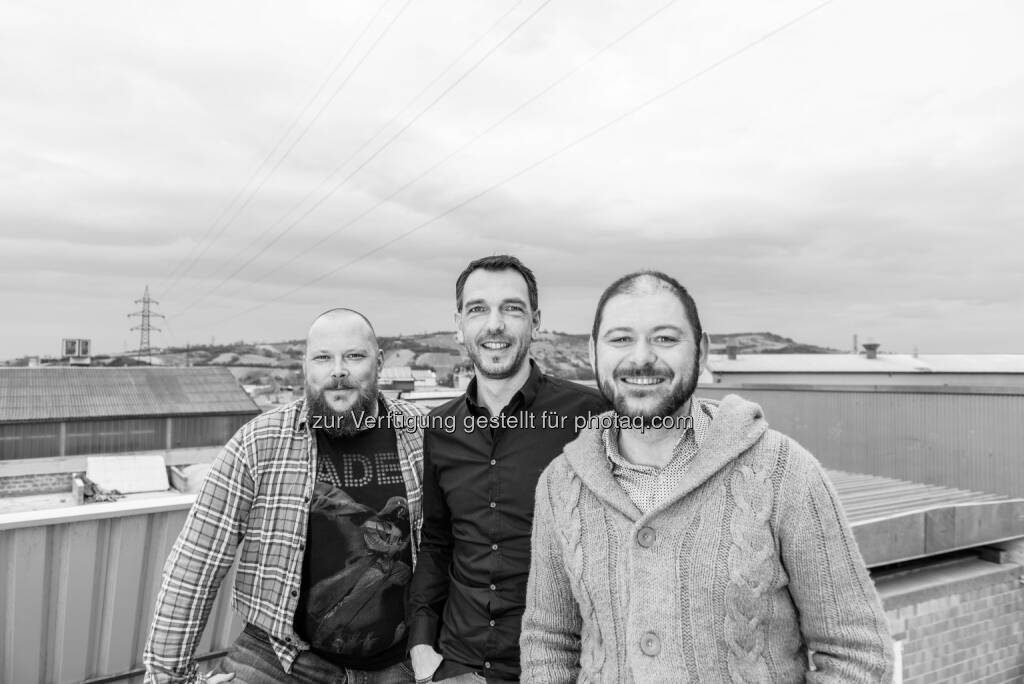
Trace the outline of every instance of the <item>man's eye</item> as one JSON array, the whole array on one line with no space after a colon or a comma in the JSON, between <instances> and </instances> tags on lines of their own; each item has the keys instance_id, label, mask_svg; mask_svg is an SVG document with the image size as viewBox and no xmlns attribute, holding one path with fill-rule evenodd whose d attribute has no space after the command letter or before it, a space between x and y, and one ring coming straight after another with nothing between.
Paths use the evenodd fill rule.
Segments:
<instances>
[{"instance_id":1,"label":"man's eye","mask_svg":"<svg viewBox=\"0 0 1024 684\"><path fill-rule=\"evenodd\" d=\"M320 355L313 356L314 360L329 360L331 356L323 354L318 354Z\"/></svg>"},{"instance_id":2,"label":"man's eye","mask_svg":"<svg viewBox=\"0 0 1024 684\"><path fill-rule=\"evenodd\" d=\"M515 304L510 304L505 306L505 310L520 313L524 311L522 306Z\"/></svg>"},{"instance_id":3,"label":"man's eye","mask_svg":"<svg viewBox=\"0 0 1024 684\"><path fill-rule=\"evenodd\" d=\"M671 336L664 335L662 336L658 336L654 338L654 342L660 344L673 344L679 342L678 338Z\"/></svg>"},{"instance_id":4,"label":"man's eye","mask_svg":"<svg viewBox=\"0 0 1024 684\"><path fill-rule=\"evenodd\" d=\"M631 338L627 336L619 336L608 339L609 343L616 344L621 344L630 342Z\"/></svg>"},{"instance_id":5,"label":"man's eye","mask_svg":"<svg viewBox=\"0 0 1024 684\"><path fill-rule=\"evenodd\" d=\"M366 354L355 353L354 354L350 354L349 353L348 358L355 360L360 360L366 358Z\"/></svg>"},{"instance_id":6,"label":"man's eye","mask_svg":"<svg viewBox=\"0 0 1024 684\"><path fill-rule=\"evenodd\" d=\"M484 307L479 305L470 306L467 310L467 313L479 313L484 311Z\"/></svg>"}]
</instances>

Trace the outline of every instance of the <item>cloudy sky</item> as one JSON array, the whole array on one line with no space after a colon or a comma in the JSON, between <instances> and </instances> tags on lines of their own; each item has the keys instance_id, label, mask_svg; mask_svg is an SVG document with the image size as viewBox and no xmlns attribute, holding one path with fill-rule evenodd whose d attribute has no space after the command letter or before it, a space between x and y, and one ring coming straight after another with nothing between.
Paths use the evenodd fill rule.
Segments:
<instances>
[{"instance_id":1,"label":"cloudy sky","mask_svg":"<svg viewBox=\"0 0 1024 684\"><path fill-rule=\"evenodd\" d=\"M166 319L153 344L297 338L319 310L340 305L361 308L385 335L452 328L454 277L471 258L514 252L539 274L544 328L587 331L599 291L616 276L643 267L664 269L692 289L711 332L771 331L806 342L848 349L854 333L896 352L1024 352L1024 41L1024 5L1017 0L905 0L687 0L364 0L360 2L174 2L92 0L86 3L2 0L0 9L0 358L57 352L60 337L91 337L96 352L117 352L139 345L130 314L147 285Z\"/></svg>"}]
</instances>

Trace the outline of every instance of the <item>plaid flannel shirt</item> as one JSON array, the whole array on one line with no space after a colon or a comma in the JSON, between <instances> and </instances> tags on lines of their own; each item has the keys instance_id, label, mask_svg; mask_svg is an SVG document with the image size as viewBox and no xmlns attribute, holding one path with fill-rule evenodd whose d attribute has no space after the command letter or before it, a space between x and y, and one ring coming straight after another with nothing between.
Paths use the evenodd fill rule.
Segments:
<instances>
[{"instance_id":1,"label":"plaid flannel shirt","mask_svg":"<svg viewBox=\"0 0 1024 684\"><path fill-rule=\"evenodd\" d=\"M151 629L143 657L146 669L145 684L197 681L198 670L193 655L203 631L219 587L241 546L231 604L246 622L265 630L286 672L300 651L309 648L294 631L293 622L299 593L310 502L316 474L316 440L306 419L305 400L300 400L263 414L241 427L215 459L166 562ZM427 411L409 402L384 398L397 438L398 454L407 491L413 541L412 552L415 567L422 523L422 417Z\"/></svg>"}]
</instances>

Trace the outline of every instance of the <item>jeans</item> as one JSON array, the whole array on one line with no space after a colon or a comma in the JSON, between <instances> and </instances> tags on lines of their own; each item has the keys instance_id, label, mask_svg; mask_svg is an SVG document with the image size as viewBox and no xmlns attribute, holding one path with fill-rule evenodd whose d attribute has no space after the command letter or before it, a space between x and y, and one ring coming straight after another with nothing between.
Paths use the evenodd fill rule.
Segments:
<instances>
[{"instance_id":1,"label":"jeans","mask_svg":"<svg viewBox=\"0 0 1024 684\"><path fill-rule=\"evenodd\" d=\"M435 682L435 684L483 684L487 681L483 676L474 672L470 672Z\"/></svg>"},{"instance_id":2,"label":"jeans","mask_svg":"<svg viewBox=\"0 0 1024 684\"><path fill-rule=\"evenodd\" d=\"M281 664L269 642L260 630L247 626L236 640L229 652L211 674L234 673L231 684L407 684L415 681L412 671L407 663L400 663L378 671L367 671L344 668L334 664L309 651L300 652L293 662L290 674L283 671Z\"/></svg>"}]
</instances>

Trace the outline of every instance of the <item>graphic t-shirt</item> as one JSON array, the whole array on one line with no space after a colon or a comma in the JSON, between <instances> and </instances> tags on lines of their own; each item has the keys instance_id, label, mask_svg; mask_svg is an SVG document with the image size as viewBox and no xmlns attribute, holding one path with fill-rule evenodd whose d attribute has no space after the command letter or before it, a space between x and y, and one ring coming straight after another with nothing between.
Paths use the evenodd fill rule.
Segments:
<instances>
[{"instance_id":1,"label":"graphic t-shirt","mask_svg":"<svg viewBox=\"0 0 1024 684\"><path fill-rule=\"evenodd\" d=\"M343 667L365 670L381 669L403 661L407 650L406 642L405 605L412 569L408 504L394 430L385 423L349 437L335 438L317 429L317 480L310 506L309 523L301 589L295 620L296 631L319 655Z\"/></svg>"}]
</instances>

